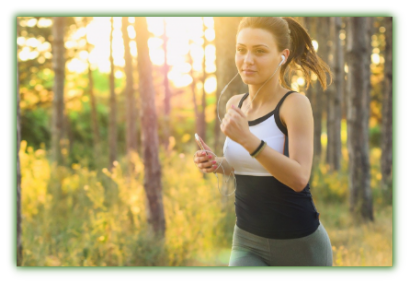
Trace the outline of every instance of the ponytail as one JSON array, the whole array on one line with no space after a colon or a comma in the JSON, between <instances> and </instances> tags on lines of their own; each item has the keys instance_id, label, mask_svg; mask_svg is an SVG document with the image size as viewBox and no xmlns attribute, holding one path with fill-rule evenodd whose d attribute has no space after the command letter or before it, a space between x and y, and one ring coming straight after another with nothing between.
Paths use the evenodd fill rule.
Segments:
<instances>
[{"instance_id":1,"label":"ponytail","mask_svg":"<svg viewBox=\"0 0 409 283\"><path fill-rule=\"evenodd\" d=\"M331 71L328 66L316 53L313 47L311 39L307 32L298 22L293 19L288 17L283 18L288 24L291 38L290 53L289 57L280 72L280 80L286 85L284 78L285 74L289 71L286 67L289 67L291 73L301 69L306 79L307 85L307 90L311 82L310 71L314 72L316 74L321 85L324 90L327 88L326 73L330 74L329 75L331 85L332 79Z\"/></svg>"}]
</instances>

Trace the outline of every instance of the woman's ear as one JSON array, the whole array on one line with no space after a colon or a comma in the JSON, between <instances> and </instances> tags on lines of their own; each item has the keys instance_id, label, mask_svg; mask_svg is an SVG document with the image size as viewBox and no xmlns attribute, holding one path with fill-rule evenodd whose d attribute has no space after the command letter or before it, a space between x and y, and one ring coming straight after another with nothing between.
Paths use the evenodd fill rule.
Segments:
<instances>
[{"instance_id":1,"label":"woman's ear","mask_svg":"<svg viewBox=\"0 0 409 283\"><path fill-rule=\"evenodd\" d=\"M284 53L282 54L285 58L285 61L282 63L285 64L286 63L289 57L290 53L289 49L285 49L284 51L283 49Z\"/></svg>"},{"instance_id":2,"label":"woman's ear","mask_svg":"<svg viewBox=\"0 0 409 283\"><path fill-rule=\"evenodd\" d=\"M281 55L282 60L280 64L281 65L285 63L285 59L286 59L284 55Z\"/></svg>"}]
</instances>

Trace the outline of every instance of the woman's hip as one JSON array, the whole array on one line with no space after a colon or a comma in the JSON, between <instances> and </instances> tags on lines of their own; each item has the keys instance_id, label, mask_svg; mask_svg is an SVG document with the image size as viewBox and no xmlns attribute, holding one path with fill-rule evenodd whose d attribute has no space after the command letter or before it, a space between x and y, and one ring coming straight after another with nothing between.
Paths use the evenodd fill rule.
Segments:
<instances>
[{"instance_id":1,"label":"woman's hip","mask_svg":"<svg viewBox=\"0 0 409 283\"><path fill-rule=\"evenodd\" d=\"M244 230L235 225L234 229L232 246L234 250L239 250L243 252L247 252L260 258L271 266L312 266L316 265L321 266L332 266L332 248L329 237L322 222L314 232L304 237L293 239L273 239L261 237Z\"/></svg>"}]
</instances>

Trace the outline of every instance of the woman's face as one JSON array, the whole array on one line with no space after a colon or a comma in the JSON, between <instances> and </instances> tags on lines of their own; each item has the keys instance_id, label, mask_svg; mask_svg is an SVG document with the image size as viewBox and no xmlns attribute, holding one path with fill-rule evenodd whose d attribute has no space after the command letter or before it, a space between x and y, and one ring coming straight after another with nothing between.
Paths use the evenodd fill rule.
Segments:
<instances>
[{"instance_id":1,"label":"woman's face","mask_svg":"<svg viewBox=\"0 0 409 283\"><path fill-rule=\"evenodd\" d=\"M238 33L236 43L235 63L243 81L246 84L255 85L264 83L274 72L282 59L281 54L277 49L277 45L273 36L269 31L258 28L244 28Z\"/></svg>"}]
</instances>

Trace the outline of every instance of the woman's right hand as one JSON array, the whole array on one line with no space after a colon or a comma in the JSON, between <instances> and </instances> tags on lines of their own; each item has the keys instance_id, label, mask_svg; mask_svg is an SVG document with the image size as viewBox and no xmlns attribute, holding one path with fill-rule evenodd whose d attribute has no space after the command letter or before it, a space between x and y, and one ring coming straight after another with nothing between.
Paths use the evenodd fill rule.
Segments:
<instances>
[{"instance_id":1,"label":"woman's right hand","mask_svg":"<svg viewBox=\"0 0 409 283\"><path fill-rule=\"evenodd\" d=\"M200 150L197 151L194 156L194 162L201 172L206 173L210 173L215 172L218 167L219 166L216 161L216 156L215 156L211 153L208 151L212 151L203 141L200 137L199 137L206 151ZM197 143L199 144L198 140Z\"/></svg>"}]
</instances>

